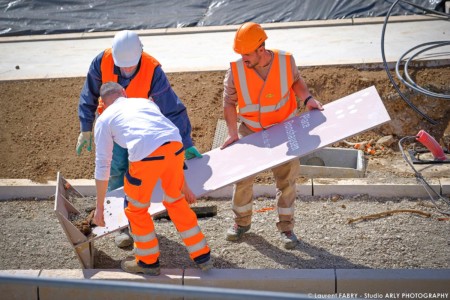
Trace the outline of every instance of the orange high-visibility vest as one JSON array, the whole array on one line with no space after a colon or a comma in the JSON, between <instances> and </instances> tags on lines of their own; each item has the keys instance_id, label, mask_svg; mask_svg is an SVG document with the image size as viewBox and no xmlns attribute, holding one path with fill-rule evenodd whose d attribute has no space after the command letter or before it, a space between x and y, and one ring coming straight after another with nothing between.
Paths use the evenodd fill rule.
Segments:
<instances>
[{"instance_id":1,"label":"orange high-visibility vest","mask_svg":"<svg viewBox=\"0 0 450 300\"><path fill-rule=\"evenodd\" d=\"M283 51L273 50L274 56L270 71L265 81L260 77L254 69L246 67L241 58L235 62L231 63L231 68L237 92L238 102L239 119L247 125L252 130L256 132L295 116L297 106L295 94L292 88L293 80L291 61L291 54Z\"/></svg>"},{"instance_id":2,"label":"orange high-visibility vest","mask_svg":"<svg viewBox=\"0 0 450 300\"><path fill-rule=\"evenodd\" d=\"M147 98L150 90L153 76L155 68L160 65L158 61L147 53L143 52L141 58L141 63L140 68L138 72L132 80L126 89L127 97L132 98ZM110 48L104 51L101 64L102 84L109 81L118 82L118 75L114 74L114 61L112 55L112 49Z\"/></svg>"}]
</instances>

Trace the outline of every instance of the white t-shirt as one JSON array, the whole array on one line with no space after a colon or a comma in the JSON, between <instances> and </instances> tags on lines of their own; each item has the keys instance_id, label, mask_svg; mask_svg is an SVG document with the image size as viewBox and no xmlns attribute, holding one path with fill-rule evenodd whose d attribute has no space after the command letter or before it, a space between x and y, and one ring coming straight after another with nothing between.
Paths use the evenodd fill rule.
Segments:
<instances>
[{"instance_id":1,"label":"white t-shirt","mask_svg":"<svg viewBox=\"0 0 450 300\"><path fill-rule=\"evenodd\" d=\"M173 141L182 141L178 128L168 119L162 114L158 107L153 101L142 98L128 98L120 97L101 114L96 122L94 132L96 151L95 179L102 180L107 180L109 179L113 148L114 142L124 148L128 149L128 159L132 162L139 161L148 156L160 146L166 142Z\"/></svg>"}]
</instances>

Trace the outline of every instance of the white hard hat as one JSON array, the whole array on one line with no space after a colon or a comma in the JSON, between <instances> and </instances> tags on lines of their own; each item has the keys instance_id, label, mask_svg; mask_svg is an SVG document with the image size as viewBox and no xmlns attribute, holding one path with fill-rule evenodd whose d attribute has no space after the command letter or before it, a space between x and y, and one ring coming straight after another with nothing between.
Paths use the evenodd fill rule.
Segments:
<instances>
[{"instance_id":1,"label":"white hard hat","mask_svg":"<svg viewBox=\"0 0 450 300\"><path fill-rule=\"evenodd\" d=\"M134 31L125 30L117 33L114 38L112 48L112 53L115 65L119 67L131 67L137 65L141 56L143 49L142 44L138 36Z\"/></svg>"}]
</instances>

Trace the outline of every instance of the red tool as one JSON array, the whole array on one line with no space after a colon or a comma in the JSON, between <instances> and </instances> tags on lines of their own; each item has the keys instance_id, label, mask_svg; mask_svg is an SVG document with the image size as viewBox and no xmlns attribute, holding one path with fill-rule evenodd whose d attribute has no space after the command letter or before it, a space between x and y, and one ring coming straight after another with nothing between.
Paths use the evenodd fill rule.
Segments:
<instances>
[{"instance_id":1,"label":"red tool","mask_svg":"<svg viewBox=\"0 0 450 300\"><path fill-rule=\"evenodd\" d=\"M420 142L431 152L435 159L443 161L446 160L446 156L442 148L436 140L424 130L420 130L418 134L416 135L416 139Z\"/></svg>"}]
</instances>

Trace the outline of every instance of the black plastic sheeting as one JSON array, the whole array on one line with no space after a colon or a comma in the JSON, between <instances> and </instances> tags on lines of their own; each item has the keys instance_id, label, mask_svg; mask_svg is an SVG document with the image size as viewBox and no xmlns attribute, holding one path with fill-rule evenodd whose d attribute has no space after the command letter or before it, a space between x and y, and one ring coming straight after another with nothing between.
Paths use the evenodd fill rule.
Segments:
<instances>
[{"instance_id":1,"label":"black plastic sheeting","mask_svg":"<svg viewBox=\"0 0 450 300\"><path fill-rule=\"evenodd\" d=\"M313 20L342 19L385 16L395 0L238 0L88 0L18 0L12 1L0 0L0 36L40 35L61 33L113 31L127 29L131 30L165 28L228 25L240 24L249 21L260 23L271 23ZM390 15L416 15L425 14L424 10L416 8L400 1ZM410 2L431 10L444 11L444 0L408 0Z\"/></svg>"}]
</instances>

